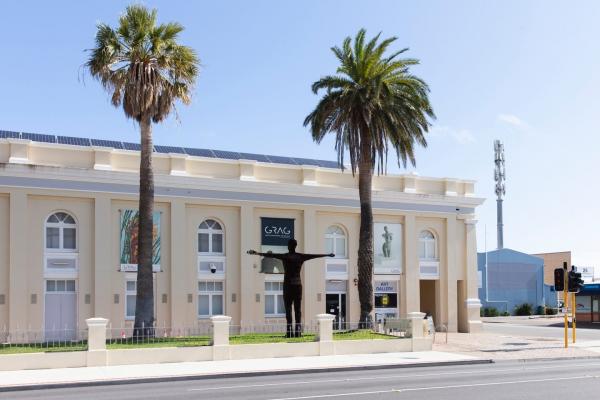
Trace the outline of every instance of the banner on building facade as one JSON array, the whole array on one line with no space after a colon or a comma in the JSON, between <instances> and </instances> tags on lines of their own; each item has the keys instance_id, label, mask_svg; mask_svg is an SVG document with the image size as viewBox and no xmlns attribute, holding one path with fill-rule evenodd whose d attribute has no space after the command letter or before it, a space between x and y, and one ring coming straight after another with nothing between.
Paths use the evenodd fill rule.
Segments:
<instances>
[{"instance_id":1,"label":"banner on building facade","mask_svg":"<svg viewBox=\"0 0 600 400\"><path fill-rule=\"evenodd\" d=\"M261 245L266 246L282 246L286 248L289 240L294 238L294 219L282 218L277 218L261 217Z\"/></svg>"},{"instance_id":2,"label":"banner on building facade","mask_svg":"<svg viewBox=\"0 0 600 400\"><path fill-rule=\"evenodd\" d=\"M261 252L268 253L266 252L283 253L288 252L288 241L294 238L294 219L286 218L281 218L261 217ZM284 273L283 263L279 260L265 257L261 261L260 273L276 274L280 274Z\"/></svg>"},{"instance_id":3,"label":"banner on building facade","mask_svg":"<svg viewBox=\"0 0 600 400\"><path fill-rule=\"evenodd\" d=\"M402 224L396 223L386 223L376 222L374 225L374 274L400 274L402 271Z\"/></svg>"},{"instance_id":4,"label":"banner on building facade","mask_svg":"<svg viewBox=\"0 0 600 400\"><path fill-rule=\"evenodd\" d=\"M139 216L138 210L130 209L126 209L120 211L120 270L123 272L137 272L138 266L138 238ZM160 271L161 253L161 237L160 212L153 212L153 250L152 257L153 271L156 272Z\"/></svg>"}]
</instances>

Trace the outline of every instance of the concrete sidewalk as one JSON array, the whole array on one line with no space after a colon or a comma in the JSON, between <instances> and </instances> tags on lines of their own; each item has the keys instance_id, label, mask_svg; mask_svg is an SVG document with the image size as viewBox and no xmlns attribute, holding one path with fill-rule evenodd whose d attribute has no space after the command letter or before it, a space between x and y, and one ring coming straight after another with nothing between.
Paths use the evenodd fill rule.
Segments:
<instances>
[{"instance_id":1,"label":"concrete sidewalk","mask_svg":"<svg viewBox=\"0 0 600 400\"><path fill-rule=\"evenodd\" d=\"M488 363L492 360L464 355L433 351L421 352L391 353L306 357L298 357L196 362L161 364L147 364L105 367L92 367L36 370L4 371L0 372L0 391L35 389L58 387L98 385L140 382L211 378L227 376L243 376L267 374L279 374L354 369L396 368L415 366L429 366Z\"/></svg>"}]
</instances>

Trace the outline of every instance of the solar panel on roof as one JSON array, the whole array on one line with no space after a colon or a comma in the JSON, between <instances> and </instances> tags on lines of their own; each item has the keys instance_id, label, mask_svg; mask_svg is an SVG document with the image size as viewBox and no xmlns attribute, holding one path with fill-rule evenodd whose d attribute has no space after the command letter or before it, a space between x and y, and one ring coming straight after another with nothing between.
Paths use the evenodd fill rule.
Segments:
<instances>
[{"instance_id":1,"label":"solar panel on roof","mask_svg":"<svg viewBox=\"0 0 600 400\"><path fill-rule=\"evenodd\" d=\"M154 148L156 152L163 153L170 153L187 154L193 156L228 159L233 160L245 159L266 162L294 165L311 165L326 168L331 168L338 169L340 166L337 161L306 159L308 158L299 158L249 153L241 153L229 151L191 148L185 148L174 146L170 146L156 145ZM111 140L83 138L42 134L30 133L24 132L20 134L17 132L0 130L0 138L19 138L40 142L65 144L83 146L98 146L137 151L141 150L140 143L123 142Z\"/></svg>"},{"instance_id":2,"label":"solar panel on roof","mask_svg":"<svg viewBox=\"0 0 600 400\"><path fill-rule=\"evenodd\" d=\"M248 153L240 153L240 158L242 159L253 160L261 162L270 162L269 160L265 155Z\"/></svg>"},{"instance_id":3,"label":"solar panel on roof","mask_svg":"<svg viewBox=\"0 0 600 400\"><path fill-rule=\"evenodd\" d=\"M91 144L94 146L109 147L117 149L121 149L123 148L123 144L121 142L117 141L108 140L96 139L91 139Z\"/></svg>"},{"instance_id":4,"label":"solar panel on roof","mask_svg":"<svg viewBox=\"0 0 600 400\"><path fill-rule=\"evenodd\" d=\"M284 164L297 165L297 163L293 158L289 157L276 156L268 155L267 157L271 162L276 163Z\"/></svg>"},{"instance_id":5,"label":"solar panel on roof","mask_svg":"<svg viewBox=\"0 0 600 400\"><path fill-rule=\"evenodd\" d=\"M65 136L58 136L57 139L58 143L63 144L82 146L90 147L90 139L86 138L71 137Z\"/></svg>"},{"instance_id":6,"label":"solar panel on roof","mask_svg":"<svg viewBox=\"0 0 600 400\"><path fill-rule=\"evenodd\" d=\"M329 168L339 169L340 167L339 163L335 161L319 160L318 161L320 167Z\"/></svg>"},{"instance_id":7,"label":"solar panel on roof","mask_svg":"<svg viewBox=\"0 0 600 400\"><path fill-rule=\"evenodd\" d=\"M298 165L306 165L319 166L319 164L318 160L309 159L303 158L298 158L294 157L294 159Z\"/></svg>"},{"instance_id":8,"label":"solar panel on roof","mask_svg":"<svg viewBox=\"0 0 600 400\"><path fill-rule=\"evenodd\" d=\"M128 150L140 151L141 149L141 145L137 143L123 142L123 149Z\"/></svg>"},{"instance_id":9,"label":"solar panel on roof","mask_svg":"<svg viewBox=\"0 0 600 400\"><path fill-rule=\"evenodd\" d=\"M0 138L19 138L19 132L7 131L0 130Z\"/></svg>"},{"instance_id":10,"label":"solar panel on roof","mask_svg":"<svg viewBox=\"0 0 600 400\"><path fill-rule=\"evenodd\" d=\"M56 137L53 135L42 134L30 133L23 132L22 134L21 132L21 138L24 139L39 142L52 143L56 143Z\"/></svg>"},{"instance_id":11,"label":"solar panel on roof","mask_svg":"<svg viewBox=\"0 0 600 400\"><path fill-rule=\"evenodd\" d=\"M240 158L240 153L234 152L217 150L213 150L213 152L217 158L229 159L234 160L239 160Z\"/></svg>"},{"instance_id":12,"label":"solar panel on roof","mask_svg":"<svg viewBox=\"0 0 600 400\"><path fill-rule=\"evenodd\" d=\"M215 158L215 156L212 150L206 149L188 148L184 148L185 153L191 156Z\"/></svg>"},{"instance_id":13,"label":"solar panel on roof","mask_svg":"<svg viewBox=\"0 0 600 400\"><path fill-rule=\"evenodd\" d=\"M172 146L155 145L155 151L161 153L178 153L183 154L185 153L183 149L184 148Z\"/></svg>"}]
</instances>

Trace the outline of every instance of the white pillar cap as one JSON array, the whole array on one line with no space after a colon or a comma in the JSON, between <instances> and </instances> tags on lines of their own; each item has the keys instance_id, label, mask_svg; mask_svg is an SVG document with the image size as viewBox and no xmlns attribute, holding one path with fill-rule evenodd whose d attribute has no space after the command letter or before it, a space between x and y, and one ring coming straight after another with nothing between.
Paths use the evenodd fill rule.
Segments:
<instances>
[{"instance_id":1,"label":"white pillar cap","mask_svg":"<svg viewBox=\"0 0 600 400\"><path fill-rule=\"evenodd\" d=\"M327 320L331 321L335 319L335 316L331 314L319 314L316 316L317 320L322 321L327 321Z\"/></svg>"},{"instance_id":2,"label":"white pillar cap","mask_svg":"<svg viewBox=\"0 0 600 400\"><path fill-rule=\"evenodd\" d=\"M477 298L468 298L470 299L466 299L465 302L467 308L480 308L482 305L479 299Z\"/></svg>"},{"instance_id":3,"label":"white pillar cap","mask_svg":"<svg viewBox=\"0 0 600 400\"><path fill-rule=\"evenodd\" d=\"M86 322L88 327L97 326L107 326L108 322L108 319L102 318L88 318L90 319L86 319Z\"/></svg>"},{"instance_id":4,"label":"white pillar cap","mask_svg":"<svg viewBox=\"0 0 600 400\"><path fill-rule=\"evenodd\" d=\"M220 316L214 316L210 317L210 319L213 323L216 322L230 322L232 318L233 317L222 315L218 315Z\"/></svg>"}]
</instances>

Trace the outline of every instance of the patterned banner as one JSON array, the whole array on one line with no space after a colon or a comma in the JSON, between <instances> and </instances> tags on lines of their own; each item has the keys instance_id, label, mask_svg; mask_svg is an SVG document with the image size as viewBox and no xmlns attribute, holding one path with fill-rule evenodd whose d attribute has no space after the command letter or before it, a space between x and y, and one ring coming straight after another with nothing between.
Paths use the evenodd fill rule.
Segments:
<instances>
[{"instance_id":1,"label":"patterned banner","mask_svg":"<svg viewBox=\"0 0 600 400\"><path fill-rule=\"evenodd\" d=\"M137 272L138 262L138 237L139 215L138 210L129 209L121 210L120 217L120 270L123 272ZM154 273L160 271L161 252L160 217L160 212L153 212L153 251L152 260Z\"/></svg>"}]
</instances>

